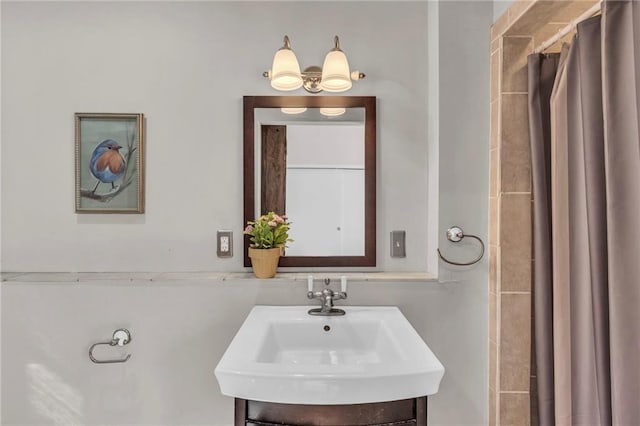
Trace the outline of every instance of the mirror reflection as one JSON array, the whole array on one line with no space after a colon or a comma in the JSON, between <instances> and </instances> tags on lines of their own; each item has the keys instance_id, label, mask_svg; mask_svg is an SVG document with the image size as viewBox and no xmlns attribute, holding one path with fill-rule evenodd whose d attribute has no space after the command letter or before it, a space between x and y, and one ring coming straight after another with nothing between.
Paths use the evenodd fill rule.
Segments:
<instances>
[{"instance_id":1,"label":"mirror reflection","mask_svg":"<svg viewBox=\"0 0 640 426\"><path fill-rule=\"evenodd\" d=\"M286 251L287 256L363 256L365 252L365 113L364 108L341 108L342 113L338 115L328 115L319 108L298 109L298 113L271 108L256 108L255 113L255 177L256 217L271 211L285 212L294 223L290 235L295 241Z\"/></svg>"},{"instance_id":2,"label":"mirror reflection","mask_svg":"<svg viewBox=\"0 0 640 426\"><path fill-rule=\"evenodd\" d=\"M352 96L245 96L243 100L243 117L244 139L243 149L244 223L270 211L287 214L293 225L289 236L295 240L280 259L279 266L329 267L376 266L376 98ZM249 239L245 237L244 252L244 266L251 266L248 256Z\"/></svg>"}]
</instances>

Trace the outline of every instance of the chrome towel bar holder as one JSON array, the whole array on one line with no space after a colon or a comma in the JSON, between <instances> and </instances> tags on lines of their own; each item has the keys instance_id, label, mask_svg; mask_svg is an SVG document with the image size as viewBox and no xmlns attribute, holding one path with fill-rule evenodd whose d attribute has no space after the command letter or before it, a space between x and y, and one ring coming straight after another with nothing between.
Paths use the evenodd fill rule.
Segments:
<instances>
[{"instance_id":1,"label":"chrome towel bar holder","mask_svg":"<svg viewBox=\"0 0 640 426\"><path fill-rule=\"evenodd\" d=\"M452 265L461 266L469 266L474 264L480 261L484 254L485 250L485 246L481 238L475 235L468 234L464 234L463 230L458 226L451 226L447 231L447 239L452 242L456 243L467 237L475 239L480 243L481 247L481 252L479 256L475 259L469 262L457 262L449 260L443 256L439 248L437 250L439 257L445 262Z\"/></svg>"},{"instance_id":2,"label":"chrome towel bar holder","mask_svg":"<svg viewBox=\"0 0 640 426\"><path fill-rule=\"evenodd\" d=\"M89 357L91 361L97 364L116 363L122 363L127 361L131 356L131 354L127 354L125 358L120 359L104 360L99 360L94 357L93 352L94 348L99 345L119 346L123 346L127 344L131 341L131 336L130 332L126 329L118 329L114 331L112 340L107 342L102 342L94 343L89 349Z\"/></svg>"}]
</instances>

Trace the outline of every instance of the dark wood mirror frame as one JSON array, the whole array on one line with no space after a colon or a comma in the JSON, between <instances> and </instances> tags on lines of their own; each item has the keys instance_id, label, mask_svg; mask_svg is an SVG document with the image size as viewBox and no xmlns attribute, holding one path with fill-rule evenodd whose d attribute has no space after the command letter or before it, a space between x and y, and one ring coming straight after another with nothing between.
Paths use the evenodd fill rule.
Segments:
<instances>
[{"instance_id":1,"label":"dark wood mirror frame","mask_svg":"<svg viewBox=\"0 0 640 426\"><path fill-rule=\"evenodd\" d=\"M365 210L364 214L365 222L365 244L363 256L284 256L280 258L279 266L284 267L363 267L376 265L376 97L342 96L243 96L243 132L244 136L243 155L244 217L243 229L247 222L255 219L255 184L254 151L255 147L254 110L260 108L302 107L313 108L330 107L365 108L365 133L364 137L365 161ZM251 262L248 256L249 236L244 235L244 266L251 266Z\"/></svg>"}]
</instances>

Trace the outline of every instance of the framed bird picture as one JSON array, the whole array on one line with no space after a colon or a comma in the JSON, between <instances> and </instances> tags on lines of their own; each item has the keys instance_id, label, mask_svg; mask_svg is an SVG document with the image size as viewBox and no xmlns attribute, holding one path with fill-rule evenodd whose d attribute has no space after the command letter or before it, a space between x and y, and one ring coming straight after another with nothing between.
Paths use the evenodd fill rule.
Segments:
<instances>
[{"instance_id":1,"label":"framed bird picture","mask_svg":"<svg viewBox=\"0 0 640 426\"><path fill-rule=\"evenodd\" d=\"M75 213L144 213L144 157L143 114L97 113L75 113L75 170L76 174L75 197Z\"/></svg>"}]
</instances>

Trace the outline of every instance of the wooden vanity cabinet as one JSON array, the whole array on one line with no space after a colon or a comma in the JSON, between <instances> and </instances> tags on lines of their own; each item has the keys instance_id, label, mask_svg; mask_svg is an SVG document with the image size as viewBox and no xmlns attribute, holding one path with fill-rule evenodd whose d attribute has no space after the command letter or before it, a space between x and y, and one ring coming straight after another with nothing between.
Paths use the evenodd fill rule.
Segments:
<instances>
[{"instance_id":1,"label":"wooden vanity cabinet","mask_svg":"<svg viewBox=\"0 0 640 426\"><path fill-rule=\"evenodd\" d=\"M309 405L270 403L235 398L235 426L366 426L427 426L427 396L417 398L386 402L348 405Z\"/></svg>"}]
</instances>

